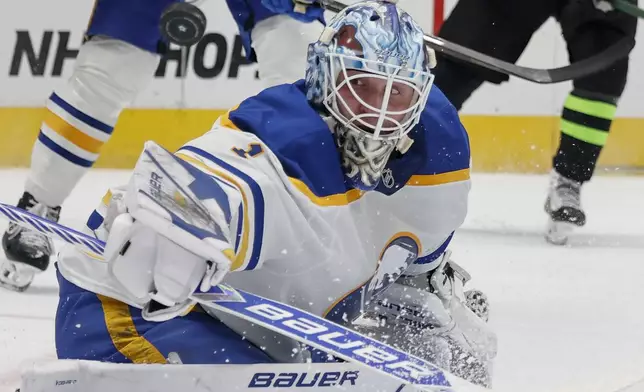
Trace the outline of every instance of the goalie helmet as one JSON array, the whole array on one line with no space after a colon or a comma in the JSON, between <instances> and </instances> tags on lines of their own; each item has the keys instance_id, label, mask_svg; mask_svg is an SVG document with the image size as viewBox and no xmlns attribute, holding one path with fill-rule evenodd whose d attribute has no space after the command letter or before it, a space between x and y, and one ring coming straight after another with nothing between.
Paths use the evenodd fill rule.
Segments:
<instances>
[{"instance_id":1,"label":"goalie helmet","mask_svg":"<svg viewBox=\"0 0 644 392\"><path fill-rule=\"evenodd\" d=\"M386 163L395 148L404 154L413 143L408 134L419 121L429 95L433 80L430 70L435 62L434 55L424 44L424 32L411 16L390 2L364 1L348 7L331 20L318 41L309 45L306 78L307 98L318 110L330 114L335 120L334 132L337 144L342 156L342 164L351 185L357 189L370 190L377 186Z\"/></svg>"}]
</instances>

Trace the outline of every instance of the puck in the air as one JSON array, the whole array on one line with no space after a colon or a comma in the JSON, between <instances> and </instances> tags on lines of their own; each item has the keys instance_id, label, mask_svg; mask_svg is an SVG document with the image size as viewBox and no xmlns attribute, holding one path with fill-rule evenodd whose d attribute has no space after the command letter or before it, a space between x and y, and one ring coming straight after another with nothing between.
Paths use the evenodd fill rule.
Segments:
<instances>
[{"instance_id":1,"label":"puck in the air","mask_svg":"<svg viewBox=\"0 0 644 392\"><path fill-rule=\"evenodd\" d=\"M195 44L204 36L206 25L206 18L203 12L197 7L188 3L178 2L180 3L174 3L167 7L162 14L160 22L160 30L165 39L169 42L182 46L190 46Z\"/></svg>"}]
</instances>

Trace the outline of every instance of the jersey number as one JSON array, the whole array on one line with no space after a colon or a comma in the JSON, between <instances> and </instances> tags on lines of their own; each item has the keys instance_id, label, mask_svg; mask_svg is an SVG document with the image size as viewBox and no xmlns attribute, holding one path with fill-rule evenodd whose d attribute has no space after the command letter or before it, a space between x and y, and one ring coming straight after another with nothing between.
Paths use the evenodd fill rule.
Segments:
<instances>
[{"instance_id":1,"label":"jersey number","mask_svg":"<svg viewBox=\"0 0 644 392\"><path fill-rule=\"evenodd\" d=\"M261 155L264 151L260 143L250 143L246 149L239 148L234 146L231 150L235 153L242 158L257 157L255 156Z\"/></svg>"}]
</instances>

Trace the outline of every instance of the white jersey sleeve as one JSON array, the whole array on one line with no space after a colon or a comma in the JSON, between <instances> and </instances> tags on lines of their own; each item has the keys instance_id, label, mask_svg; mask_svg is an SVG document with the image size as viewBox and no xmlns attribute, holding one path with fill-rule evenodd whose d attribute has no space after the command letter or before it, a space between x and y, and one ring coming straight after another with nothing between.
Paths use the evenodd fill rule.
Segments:
<instances>
[{"instance_id":1,"label":"white jersey sleeve","mask_svg":"<svg viewBox=\"0 0 644 392\"><path fill-rule=\"evenodd\" d=\"M217 121L211 131L182 147L175 155L213 178L226 193L228 205L220 206L226 213L229 226L229 237L235 253L230 271L248 271L260 268L263 260L280 257L299 246L292 238L303 238L294 234L299 230L293 220L299 215L290 213L286 205L290 202L279 169L279 162L254 135L238 131ZM63 250L59 259L59 269L65 278L75 284L88 290L115 298L134 306L142 305L124 296L108 273L106 262L96 255L89 254L68 245ZM106 226L110 212L117 203L112 203L114 197L123 197L124 188L112 188L105 196L99 206L89 217L85 231L102 240L106 240L109 230ZM267 240L267 235L274 237Z\"/></svg>"},{"instance_id":2,"label":"white jersey sleeve","mask_svg":"<svg viewBox=\"0 0 644 392\"><path fill-rule=\"evenodd\" d=\"M211 176L222 185L228 195L231 213L230 226L230 237L233 242L235 256L231 271L253 270L259 268L264 260L278 257L290 247L289 239L296 237L295 215L290 213L292 201L285 190L284 175L277 160L256 136L226 126L219 120L211 131L189 143L177 151L176 155ZM280 241L267 240L266 236L279 235Z\"/></svg>"}]
</instances>

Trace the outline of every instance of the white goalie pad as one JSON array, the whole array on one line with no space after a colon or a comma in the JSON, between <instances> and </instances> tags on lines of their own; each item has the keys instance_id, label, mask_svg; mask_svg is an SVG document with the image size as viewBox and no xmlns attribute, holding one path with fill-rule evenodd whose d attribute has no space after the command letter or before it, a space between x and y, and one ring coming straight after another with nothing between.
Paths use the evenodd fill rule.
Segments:
<instances>
[{"instance_id":1,"label":"white goalie pad","mask_svg":"<svg viewBox=\"0 0 644 392\"><path fill-rule=\"evenodd\" d=\"M350 390L358 392L389 392L400 391L400 382L392 378L368 372L362 368L345 364L269 364L247 365L136 365L104 363L88 361L58 361L35 365L23 373L21 392L50 392L63 390L67 392L142 392L146 391L165 392L212 392L255 391L259 388L286 390L297 389Z\"/></svg>"},{"instance_id":2,"label":"white goalie pad","mask_svg":"<svg viewBox=\"0 0 644 392\"><path fill-rule=\"evenodd\" d=\"M256 391L263 389L285 391L305 390L371 392L404 392L417 391L414 387L402 384L396 379L347 363L293 364L215 365L191 365L159 364L141 365L104 363L91 361L60 360L37 363L23 371L20 392L115 392L231 392ZM489 392L489 389L474 386L468 383L466 387L454 385L452 389L446 387L445 391L470 392Z\"/></svg>"}]
</instances>

